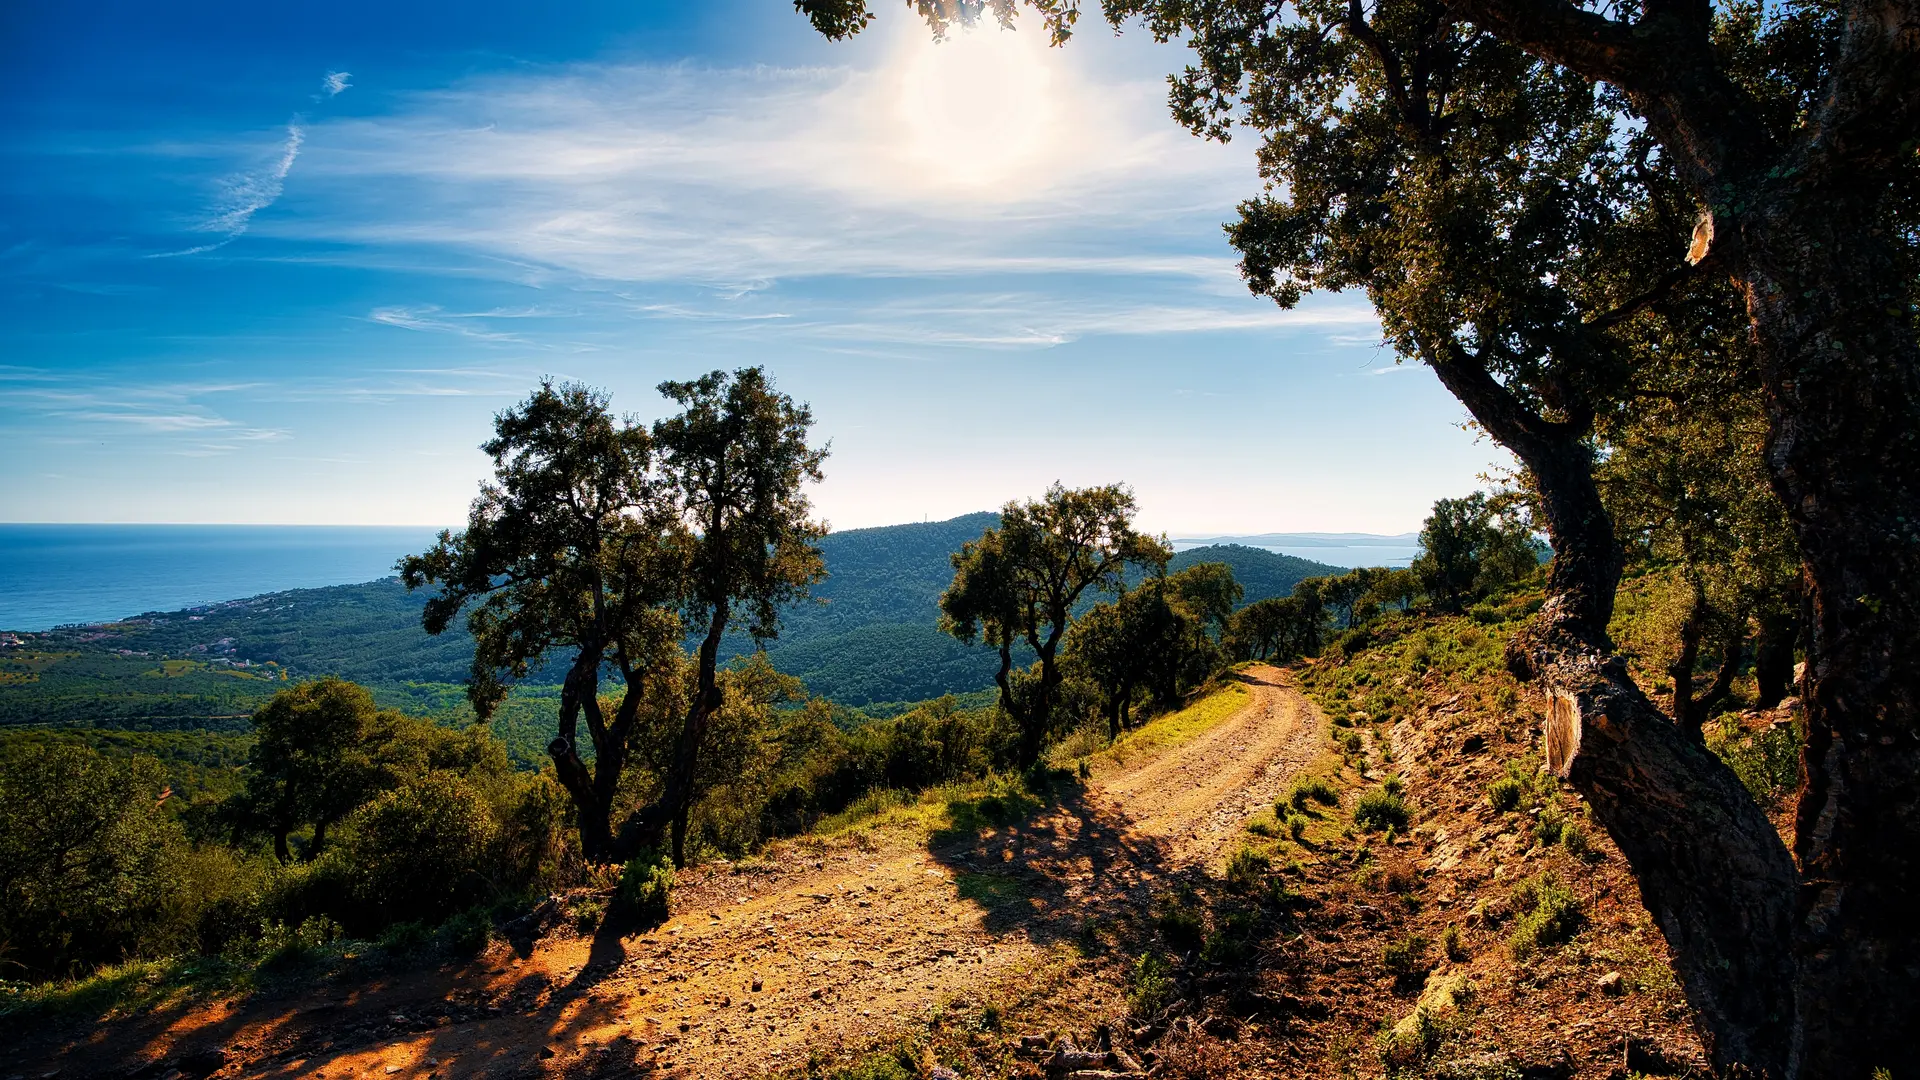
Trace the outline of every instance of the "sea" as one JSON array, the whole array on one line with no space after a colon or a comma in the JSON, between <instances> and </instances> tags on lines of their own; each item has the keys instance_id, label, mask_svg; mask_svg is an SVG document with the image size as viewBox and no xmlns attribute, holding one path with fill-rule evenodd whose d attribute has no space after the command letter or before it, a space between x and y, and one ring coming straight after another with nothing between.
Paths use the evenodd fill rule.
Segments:
<instances>
[{"instance_id":1,"label":"sea","mask_svg":"<svg viewBox=\"0 0 1920 1080\"><path fill-rule=\"evenodd\" d=\"M147 612L176 610L284 590L366 582L393 574L396 560L429 547L439 530L427 527L98 524L0 524L0 631L36 631L63 625L105 622ZM1185 538L1173 541L1176 550L1212 543L1242 543L1339 566L1404 566L1418 552L1417 536L1307 533Z\"/></svg>"},{"instance_id":2,"label":"sea","mask_svg":"<svg viewBox=\"0 0 1920 1080\"><path fill-rule=\"evenodd\" d=\"M283 590L358 583L391 576L398 558L425 550L439 533L436 528L343 526L93 524L0 524L0 630L35 631L62 625L104 622L152 611L169 611Z\"/></svg>"},{"instance_id":3,"label":"sea","mask_svg":"<svg viewBox=\"0 0 1920 1080\"><path fill-rule=\"evenodd\" d=\"M1407 567L1420 552L1418 535L1413 533L1390 535L1355 533L1269 533L1252 535L1174 538L1171 543L1175 551L1216 544L1235 544L1257 548L1344 568L1371 567Z\"/></svg>"}]
</instances>

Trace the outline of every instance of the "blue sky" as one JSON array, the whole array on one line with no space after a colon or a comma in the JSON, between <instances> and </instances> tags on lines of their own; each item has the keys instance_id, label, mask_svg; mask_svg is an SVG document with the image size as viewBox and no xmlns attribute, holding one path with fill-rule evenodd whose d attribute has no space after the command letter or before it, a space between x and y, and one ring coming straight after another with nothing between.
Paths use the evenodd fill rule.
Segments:
<instances>
[{"instance_id":1,"label":"blue sky","mask_svg":"<svg viewBox=\"0 0 1920 1080\"><path fill-rule=\"evenodd\" d=\"M1162 77L1185 61L1180 49L1090 26L1065 50L1047 50L1038 30L974 32L937 45L894 4L855 42L822 42L783 0L515 2L148 3L5 4L0 53L16 81L0 117L0 520L407 524L457 523L481 475L488 419L549 373L606 387L621 410L658 415L657 381L764 362L784 389L811 404L834 453L816 501L836 528L945 517L1036 493L1051 481L1132 483L1148 527L1180 534L1415 529L1432 499L1468 491L1505 456L1461 426L1465 414L1424 368L1395 367L1362 296L1315 297L1292 313L1246 295L1219 226L1259 185L1247 143L1201 143L1167 118Z\"/></svg>"}]
</instances>

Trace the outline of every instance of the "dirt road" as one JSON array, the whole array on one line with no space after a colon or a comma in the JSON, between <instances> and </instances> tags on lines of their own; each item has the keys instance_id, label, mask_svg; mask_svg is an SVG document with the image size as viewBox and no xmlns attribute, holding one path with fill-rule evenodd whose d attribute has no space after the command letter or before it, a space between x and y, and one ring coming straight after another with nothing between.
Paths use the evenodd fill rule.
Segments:
<instances>
[{"instance_id":1,"label":"dirt road","mask_svg":"<svg viewBox=\"0 0 1920 1080\"><path fill-rule=\"evenodd\" d=\"M879 834L864 843L784 843L765 861L683 873L670 922L639 935L545 938L521 955L498 945L479 962L365 982L207 1005L108 1026L58 1055L62 1076L119 1075L145 1064L156 1079L171 1072L228 1077L496 1076L586 1075L647 1066L690 1076L749 1076L799 1065L811 1051L870 1044L956 994L1018 978L1094 919L1140 911L1173 877L1222 860L1250 817L1272 802L1319 745L1306 701L1273 668L1255 667L1241 676L1249 701L1234 714L1183 743L1096 766L1092 778L1036 818L928 849L923 836Z\"/></svg>"}]
</instances>

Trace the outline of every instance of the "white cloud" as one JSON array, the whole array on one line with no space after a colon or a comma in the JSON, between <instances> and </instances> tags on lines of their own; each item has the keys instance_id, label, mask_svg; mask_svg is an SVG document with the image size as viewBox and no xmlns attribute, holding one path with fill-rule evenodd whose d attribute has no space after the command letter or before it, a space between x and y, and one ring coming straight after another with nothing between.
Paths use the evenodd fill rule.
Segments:
<instances>
[{"instance_id":1,"label":"white cloud","mask_svg":"<svg viewBox=\"0 0 1920 1080\"><path fill-rule=\"evenodd\" d=\"M182 250L157 254L152 257L174 257L195 255L219 249L246 233L255 214L273 204L283 193L286 180L305 140L304 128L296 121L288 124L277 154L263 168L231 174L219 181L220 195L214 206L212 216L200 225L200 231L223 234L219 240Z\"/></svg>"},{"instance_id":2,"label":"white cloud","mask_svg":"<svg viewBox=\"0 0 1920 1080\"><path fill-rule=\"evenodd\" d=\"M328 71L323 78L322 87L327 97L331 98L350 88L351 73L343 71Z\"/></svg>"},{"instance_id":3,"label":"white cloud","mask_svg":"<svg viewBox=\"0 0 1920 1080\"><path fill-rule=\"evenodd\" d=\"M126 425L157 433L200 431L230 427L231 422L218 417L191 413L162 413L83 411L69 414L70 418L82 421Z\"/></svg>"},{"instance_id":4,"label":"white cloud","mask_svg":"<svg viewBox=\"0 0 1920 1080\"><path fill-rule=\"evenodd\" d=\"M490 318L518 318L533 317L525 314L467 313L447 313L434 305L415 307L393 306L376 308L367 315L370 321L413 331L447 333L479 340L524 343L530 343L525 337L486 329L483 320Z\"/></svg>"},{"instance_id":5,"label":"white cloud","mask_svg":"<svg viewBox=\"0 0 1920 1080\"><path fill-rule=\"evenodd\" d=\"M1167 119L1161 77L1170 49L1116 66L1087 46L1052 51L1039 33L984 30L935 44L911 20L893 20L898 35L873 67L712 69L690 65L590 65L494 75L414 97L395 115L315 123L303 170L304 213L275 220L275 234L389 250L396 247L440 251L512 280L692 284L733 297L800 280L843 278L916 279L1057 275L1172 278L1244 308L1246 294L1217 225L1259 184L1249 149L1196 141Z\"/></svg>"}]
</instances>

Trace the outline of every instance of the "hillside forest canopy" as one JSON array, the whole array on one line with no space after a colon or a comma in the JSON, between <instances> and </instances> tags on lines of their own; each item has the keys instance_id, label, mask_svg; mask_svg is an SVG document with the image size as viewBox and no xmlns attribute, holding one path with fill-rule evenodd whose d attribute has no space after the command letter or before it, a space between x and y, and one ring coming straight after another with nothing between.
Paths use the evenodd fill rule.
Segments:
<instances>
[{"instance_id":1,"label":"hillside forest canopy","mask_svg":"<svg viewBox=\"0 0 1920 1080\"><path fill-rule=\"evenodd\" d=\"M1246 0L1103 0L1105 21L1188 46L1189 65L1169 78L1172 115L1201 137L1255 136L1264 183L1227 228L1250 288L1289 308L1311 290L1365 290L1398 354L1426 365L1523 467L1518 478L1555 550L1545 608L1508 659L1548 699L1550 766L1582 793L1627 855L1670 946L1717 1068L1770 1076L1858 1076L1917 1063L1909 1033L1920 1013L1920 926L1908 911L1920 870L1920 488L1920 342L1915 333L1920 194L1920 8L1910 1L1601 4L1580 0ZM1796 600L1808 657L1802 787L1790 846L1703 743L1688 662L1757 626L1776 689ZM1676 563L1689 595L1667 711L1634 682L1609 632L1622 573L1637 543ZM1063 45L1086 12L1077 0L917 3L935 36L988 15L1010 28L1025 8ZM851 37L874 17L864 0L794 0L826 37Z\"/></svg>"}]
</instances>

